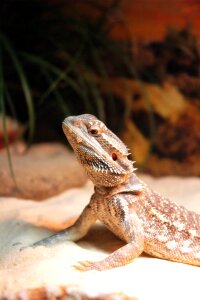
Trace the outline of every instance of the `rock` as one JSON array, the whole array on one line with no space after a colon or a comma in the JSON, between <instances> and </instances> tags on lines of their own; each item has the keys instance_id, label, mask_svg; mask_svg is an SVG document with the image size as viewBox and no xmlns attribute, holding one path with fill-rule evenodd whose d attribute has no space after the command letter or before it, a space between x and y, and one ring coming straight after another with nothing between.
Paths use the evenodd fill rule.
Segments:
<instances>
[{"instance_id":1,"label":"rock","mask_svg":"<svg viewBox=\"0 0 200 300\"><path fill-rule=\"evenodd\" d=\"M30 149L25 152L20 150L21 147L16 148L12 147L11 154L14 171L18 189L15 185L10 174L6 152L4 149L0 153L0 196L10 196L29 199L39 200L47 198L53 195L59 194L63 191L73 187L78 187L83 185L87 179L82 167L78 163L73 153L60 144L43 144L33 145Z\"/></svg>"},{"instance_id":2,"label":"rock","mask_svg":"<svg viewBox=\"0 0 200 300\"><path fill-rule=\"evenodd\" d=\"M182 161L178 161L174 159L170 158L161 158L156 155L151 155L147 162L146 163L143 169L143 171L156 177L173 175L186 177L191 176L195 177L196 176L200 177L200 158L198 154L191 156L188 160Z\"/></svg>"},{"instance_id":3,"label":"rock","mask_svg":"<svg viewBox=\"0 0 200 300\"><path fill-rule=\"evenodd\" d=\"M22 124L8 116L5 116L5 122L7 134L7 137L10 145L11 144L13 143L17 140L21 139L24 132L25 128ZM4 124L4 119L2 114L0 112L0 149L1 149L5 147L4 129L3 122Z\"/></svg>"},{"instance_id":4,"label":"rock","mask_svg":"<svg viewBox=\"0 0 200 300\"><path fill-rule=\"evenodd\" d=\"M0 299L28 299L95 299L127 299L138 299L142 300L151 299L157 300L164 299L189 299L198 300L200 295L199 286L200 267L172 262L151 257L144 254L128 265L103 272L94 271L82 272L78 271L72 267L79 261L86 260L99 260L120 247L125 245L102 225L98 223L94 225L86 237L76 243L66 242L49 247L26 248L22 251L18 251L22 246L29 245L38 240L51 234L53 230L60 230L72 224L81 212L83 208L88 202L93 190L93 184L89 183L83 187L70 190L41 202L5 197L0 198L0 239L1 243L0 252ZM187 178L170 177L155 179L149 176L142 176L142 179L164 195L192 210L200 212L199 205L200 193L199 189L200 183L200 178Z\"/></svg>"}]
</instances>

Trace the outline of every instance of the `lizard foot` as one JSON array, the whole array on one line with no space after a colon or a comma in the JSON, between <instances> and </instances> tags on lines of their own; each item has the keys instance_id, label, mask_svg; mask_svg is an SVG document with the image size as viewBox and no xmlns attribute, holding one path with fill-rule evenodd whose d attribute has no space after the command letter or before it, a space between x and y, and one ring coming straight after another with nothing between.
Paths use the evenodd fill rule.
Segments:
<instances>
[{"instance_id":1,"label":"lizard foot","mask_svg":"<svg viewBox=\"0 0 200 300\"><path fill-rule=\"evenodd\" d=\"M81 261L79 262L75 265L72 267L79 271L83 272L93 270L101 271L104 269L100 266L102 265L98 262L94 262L90 261L85 260L87 261Z\"/></svg>"}]
</instances>

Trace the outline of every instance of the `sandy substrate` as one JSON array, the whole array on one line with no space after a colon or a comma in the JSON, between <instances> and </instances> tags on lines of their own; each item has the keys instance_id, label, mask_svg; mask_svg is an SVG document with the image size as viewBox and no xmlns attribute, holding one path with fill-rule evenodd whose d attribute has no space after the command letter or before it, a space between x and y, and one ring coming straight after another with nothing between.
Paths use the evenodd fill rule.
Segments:
<instances>
[{"instance_id":1,"label":"sandy substrate","mask_svg":"<svg viewBox=\"0 0 200 300\"><path fill-rule=\"evenodd\" d=\"M87 179L84 170L80 166L74 154L61 144L57 143L44 143L31 145L31 148L25 151L26 147L23 143L18 143L11 147L12 160L13 168L17 185L17 189L15 183L12 179L8 162L7 154L5 150L0 150L0 196L23 198L37 200L42 200L58 194L71 188L83 186L86 182Z\"/></svg>"},{"instance_id":2,"label":"sandy substrate","mask_svg":"<svg viewBox=\"0 0 200 300\"><path fill-rule=\"evenodd\" d=\"M93 189L92 184L88 183L82 188L72 189L59 195L42 202L37 202L11 198L0 198L0 299L66 299L66 295L74 299L139 299L143 300L150 299L200 299L199 281L200 277L200 268L158 259L143 255L130 264L122 267L103 272L91 271L83 273L72 267L79 261L86 260L99 260L124 244L98 222L85 238L77 243L66 242L47 248L41 246L34 249L28 248L20 252L19 249L51 234L55 230L60 230L73 223L88 201ZM154 179L148 176L142 177L153 188L177 202L184 205L190 209L200 212L200 179L196 178L182 179L174 177L170 177L159 179Z\"/></svg>"}]
</instances>

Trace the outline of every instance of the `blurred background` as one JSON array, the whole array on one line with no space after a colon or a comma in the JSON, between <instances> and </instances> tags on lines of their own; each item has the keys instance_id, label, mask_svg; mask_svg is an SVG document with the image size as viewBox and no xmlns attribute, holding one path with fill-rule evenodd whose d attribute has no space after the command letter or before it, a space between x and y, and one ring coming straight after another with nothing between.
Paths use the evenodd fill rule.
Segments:
<instances>
[{"instance_id":1,"label":"blurred background","mask_svg":"<svg viewBox=\"0 0 200 300\"><path fill-rule=\"evenodd\" d=\"M70 0L1 0L0 9L0 147L6 151L11 171L13 167L10 145L19 140L24 141L28 146L43 142L59 142L67 144L61 128L61 122L66 116L87 113L94 114L103 121L128 145L139 169L156 176L165 175L200 176L200 4L199 0L172 0L168 2L164 0L78 0L74 1Z\"/></svg>"}]
</instances>

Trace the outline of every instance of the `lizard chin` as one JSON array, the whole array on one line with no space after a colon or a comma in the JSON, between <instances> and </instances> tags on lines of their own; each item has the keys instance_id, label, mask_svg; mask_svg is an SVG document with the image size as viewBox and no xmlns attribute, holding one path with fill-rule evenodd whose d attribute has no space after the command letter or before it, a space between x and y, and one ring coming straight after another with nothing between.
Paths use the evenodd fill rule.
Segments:
<instances>
[{"instance_id":1,"label":"lizard chin","mask_svg":"<svg viewBox=\"0 0 200 300\"><path fill-rule=\"evenodd\" d=\"M85 164L85 170L87 174L90 179L94 184L96 186L112 187L120 184L126 181L127 173L123 172L120 172L116 170L109 170L93 166L88 165L86 166Z\"/></svg>"}]
</instances>

